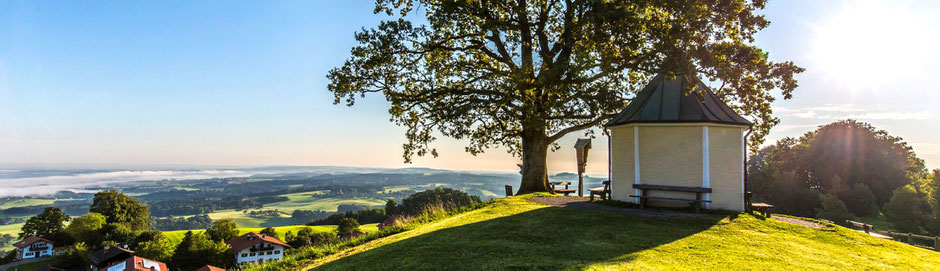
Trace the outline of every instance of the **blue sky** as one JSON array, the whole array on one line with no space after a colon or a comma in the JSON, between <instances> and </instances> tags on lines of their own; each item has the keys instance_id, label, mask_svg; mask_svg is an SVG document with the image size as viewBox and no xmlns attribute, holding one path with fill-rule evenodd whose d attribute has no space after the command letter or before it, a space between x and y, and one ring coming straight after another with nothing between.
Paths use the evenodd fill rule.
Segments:
<instances>
[{"instance_id":1,"label":"blue sky","mask_svg":"<svg viewBox=\"0 0 940 271\"><path fill-rule=\"evenodd\" d=\"M354 44L353 31L376 25L384 16L372 14L373 1L227 1L77 2L1 1L0 12L0 164L9 167L193 167L283 165L414 166L485 170L514 170L518 160L497 149L475 158L463 152L463 142L443 138L436 145L442 154L438 159L421 158L411 165L402 164L403 129L390 124L384 97L372 96L352 108L334 105L324 76L329 69L342 64ZM773 104L782 122L771 134L771 141L787 136L797 136L821 124L852 116L907 140L932 169L940 166L940 89L937 34L940 23L929 16L937 13L939 5L930 1L776 1L763 11L773 24L758 35L757 43L776 60L792 60L806 68L793 99ZM563 150L550 155L551 171L574 171L574 155L569 149L577 135L562 139ZM606 173L606 144L595 144L588 172Z\"/></svg>"}]
</instances>

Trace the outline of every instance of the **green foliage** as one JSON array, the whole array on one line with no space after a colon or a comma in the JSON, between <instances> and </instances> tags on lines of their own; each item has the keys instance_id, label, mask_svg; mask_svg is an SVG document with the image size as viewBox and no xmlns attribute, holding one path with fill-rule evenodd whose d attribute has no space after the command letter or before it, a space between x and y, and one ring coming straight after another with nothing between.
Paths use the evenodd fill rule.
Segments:
<instances>
[{"instance_id":1,"label":"green foliage","mask_svg":"<svg viewBox=\"0 0 940 271\"><path fill-rule=\"evenodd\" d=\"M845 221L853 218L851 212L850 214L845 204L837 196L829 194L819 194L821 207L816 210L816 217L829 220L839 224L845 224Z\"/></svg>"},{"instance_id":2,"label":"green foliage","mask_svg":"<svg viewBox=\"0 0 940 271\"><path fill-rule=\"evenodd\" d=\"M545 158L548 148L558 149L555 141L569 133L598 127L622 109L656 72L697 74L723 87L715 91L738 112L757 118L750 144L756 147L779 120L772 116L773 89L780 89L782 97L788 99L797 85L794 75L804 70L791 62L773 62L763 56L767 53L753 44L754 35L770 23L757 11L764 7L764 1L733 0L729 1L512 1L506 0L486 1L379 0L375 10L401 16L378 23L378 27L355 33L358 43L344 65L330 71L328 89L335 95L334 103L352 104L367 93L381 92L391 104L391 121L406 128L407 143L403 144L405 161L410 162L413 156L438 155L430 143L436 139L435 133L468 141L467 152L475 155L495 147L506 147L510 153L523 157L524 171L520 192L547 191Z\"/></svg>"},{"instance_id":3,"label":"green foliage","mask_svg":"<svg viewBox=\"0 0 940 271\"><path fill-rule=\"evenodd\" d=\"M99 234L99 230L103 228L106 224L106 218L100 214L91 212L84 215L74 218L65 229L65 232L69 234L77 242L81 242L87 244L96 244L100 241L98 236Z\"/></svg>"},{"instance_id":4,"label":"green foliage","mask_svg":"<svg viewBox=\"0 0 940 271\"><path fill-rule=\"evenodd\" d=\"M344 212L333 214L324 219L308 223L308 225L337 225L342 219L349 218L355 219L357 221L362 224L378 223L386 219L385 209L367 209L365 210L359 210L351 212Z\"/></svg>"},{"instance_id":5,"label":"green foliage","mask_svg":"<svg viewBox=\"0 0 940 271\"><path fill-rule=\"evenodd\" d=\"M102 242L99 247L94 244L89 244L91 248L97 249L108 245L117 246L120 244L129 244L141 233L132 229L126 224L122 223L109 223L102 227L98 232Z\"/></svg>"},{"instance_id":6,"label":"green foliage","mask_svg":"<svg viewBox=\"0 0 940 271\"><path fill-rule=\"evenodd\" d=\"M287 240L289 245L295 249L304 247L323 246L335 243L338 239L336 234L332 232L314 232L310 227L306 227L297 232L297 236L293 236Z\"/></svg>"},{"instance_id":7,"label":"green foliage","mask_svg":"<svg viewBox=\"0 0 940 271\"><path fill-rule=\"evenodd\" d=\"M884 212L885 216L893 225L897 229L905 232L922 233L924 223L928 216L925 210L927 209L927 203L922 195L919 194L912 185L907 185L899 188L894 191L890 200L884 207Z\"/></svg>"},{"instance_id":8,"label":"green foliage","mask_svg":"<svg viewBox=\"0 0 940 271\"><path fill-rule=\"evenodd\" d=\"M211 227L207 228L205 232L209 239L215 241L219 241L223 242L239 236L238 233L239 233L238 228L234 220L230 219L222 219L220 220L214 221Z\"/></svg>"},{"instance_id":9,"label":"green foliage","mask_svg":"<svg viewBox=\"0 0 940 271\"><path fill-rule=\"evenodd\" d=\"M264 229L259 233L268 236L274 237L275 238L279 238L277 231L272 227L268 227Z\"/></svg>"},{"instance_id":10,"label":"green foliage","mask_svg":"<svg viewBox=\"0 0 940 271\"><path fill-rule=\"evenodd\" d=\"M198 233L194 233L190 231L186 233L182 241L176 248L169 262L170 268L177 270L194 270L206 264L224 268L234 266L234 262L233 258L229 252L230 247L223 242L210 240L206 234Z\"/></svg>"},{"instance_id":11,"label":"green foliage","mask_svg":"<svg viewBox=\"0 0 940 271\"><path fill-rule=\"evenodd\" d=\"M471 206L481 202L479 197L470 195L462 191L449 188L436 188L438 189L428 190L416 193L404 198L399 211L403 214L412 216L416 216L425 212L430 208L437 208L446 210L460 208L464 206Z\"/></svg>"},{"instance_id":12,"label":"green foliage","mask_svg":"<svg viewBox=\"0 0 940 271\"><path fill-rule=\"evenodd\" d=\"M33 235L41 236L49 238L55 235L63 230L66 222L71 218L60 209L55 207L45 207L42 213L29 218L22 227L18 237L23 238ZM51 240L55 242L56 240Z\"/></svg>"},{"instance_id":13,"label":"green foliage","mask_svg":"<svg viewBox=\"0 0 940 271\"><path fill-rule=\"evenodd\" d=\"M292 241L295 237L295 236L292 231L288 231L285 233L285 237L284 241L287 242L288 242Z\"/></svg>"},{"instance_id":14,"label":"green foliage","mask_svg":"<svg viewBox=\"0 0 940 271\"><path fill-rule=\"evenodd\" d=\"M176 249L170 241L161 234L150 240L139 243L134 250L136 255L162 262L167 262L171 260L175 249Z\"/></svg>"},{"instance_id":15,"label":"green foliage","mask_svg":"<svg viewBox=\"0 0 940 271\"><path fill-rule=\"evenodd\" d=\"M352 218L343 218L339 223L336 231L338 236L345 238L361 233L359 229L360 224L356 220Z\"/></svg>"},{"instance_id":16,"label":"green foliage","mask_svg":"<svg viewBox=\"0 0 940 271\"><path fill-rule=\"evenodd\" d=\"M399 214L399 210L398 203L393 199L391 199L386 202L385 210L385 214L389 216Z\"/></svg>"},{"instance_id":17,"label":"green foliage","mask_svg":"<svg viewBox=\"0 0 940 271\"><path fill-rule=\"evenodd\" d=\"M0 265L2 265L13 262L15 260L16 256L16 250L12 250L8 252L0 252L0 255L4 255L0 258Z\"/></svg>"},{"instance_id":18,"label":"green foliage","mask_svg":"<svg viewBox=\"0 0 940 271\"><path fill-rule=\"evenodd\" d=\"M124 224L129 228L133 230L146 230L150 228L151 224L150 219L149 206L143 205L137 200L122 193L112 190L95 193L89 212L99 213L105 216L108 223L119 223Z\"/></svg>"},{"instance_id":19,"label":"green foliage","mask_svg":"<svg viewBox=\"0 0 940 271\"><path fill-rule=\"evenodd\" d=\"M54 266L61 268L82 268L86 267L90 264L87 259L87 257L90 252L89 248L87 247L85 243L79 242L65 249L62 254L54 257L53 262Z\"/></svg>"},{"instance_id":20,"label":"green foliage","mask_svg":"<svg viewBox=\"0 0 940 271\"><path fill-rule=\"evenodd\" d=\"M876 215L878 209L876 196L866 184L853 184L851 189L844 190L838 193L839 198L845 203L851 213L859 217Z\"/></svg>"},{"instance_id":21,"label":"green foliage","mask_svg":"<svg viewBox=\"0 0 940 271\"><path fill-rule=\"evenodd\" d=\"M889 135L886 131L876 129L869 124L852 120L844 120L825 125L796 139L786 138L779 141L774 145L763 148L748 160L748 188L754 192L755 201L764 201L775 205L775 211L800 216L812 216L817 208L822 208L817 193L836 195L844 202L851 213L861 216L871 215L888 201L893 191L918 179L925 171L923 162L901 138Z\"/></svg>"}]
</instances>

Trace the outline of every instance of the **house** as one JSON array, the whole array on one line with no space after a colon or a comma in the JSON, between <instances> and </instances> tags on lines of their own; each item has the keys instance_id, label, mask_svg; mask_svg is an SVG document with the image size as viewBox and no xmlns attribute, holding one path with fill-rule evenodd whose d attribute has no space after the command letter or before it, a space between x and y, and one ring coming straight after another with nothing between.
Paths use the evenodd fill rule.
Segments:
<instances>
[{"instance_id":1,"label":"house","mask_svg":"<svg viewBox=\"0 0 940 271\"><path fill-rule=\"evenodd\" d=\"M195 270L198 271L225 271L225 269L209 265L205 265Z\"/></svg>"},{"instance_id":2,"label":"house","mask_svg":"<svg viewBox=\"0 0 940 271\"><path fill-rule=\"evenodd\" d=\"M265 262L279 260L283 258L284 250L290 246L274 237L250 232L225 242L229 244L234 255L236 264L243 264L250 263L261 264Z\"/></svg>"},{"instance_id":3,"label":"house","mask_svg":"<svg viewBox=\"0 0 940 271\"><path fill-rule=\"evenodd\" d=\"M33 258L53 256L54 250L54 244L52 241L36 236L30 236L22 240L13 244L13 246L17 248L17 252L15 256L16 260L29 259Z\"/></svg>"},{"instance_id":4,"label":"house","mask_svg":"<svg viewBox=\"0 0 940 271\"><path fill-rule=\"evenodd\" d=\"M91 270L113 266L130 258L133 257L134 251L119 247L113 246L106 246L100 250L90 253L87 257L92 266Z\"/></svg>"},{"instance_id":5,"label":"house","mask_svg":"<svg viewBox=\"0 0 940 271\"><path fill-rule=\"evenodd\" d=\"M121 261L116 262L104 268L97 269L100 271L168 271L167 265L161 262L145 258L135 256L131 256Z\"/></svg>"},{"instance_id":6,"label":"house","mask_svg":"<svg viewBox=\"0 0 940 271\"><path fill-rule=\"evenodd\" d=\"M695 76L659 74L641 90L626 108L605 125L610 131L610 150L611 197L615 200L640 203L641 193L645 190L649 193L646 204L661 206L681 206L688 203L681 200L694 200L698 196L704 197L704 208L744 211L744 182L745 136L752 123L737 114L703 83ZM635 189L635 185L639 186L650 185L682 187L688 187L711 192L699 194L670 191L651 191L647 189Z\"/></svg>"}]
</instances>

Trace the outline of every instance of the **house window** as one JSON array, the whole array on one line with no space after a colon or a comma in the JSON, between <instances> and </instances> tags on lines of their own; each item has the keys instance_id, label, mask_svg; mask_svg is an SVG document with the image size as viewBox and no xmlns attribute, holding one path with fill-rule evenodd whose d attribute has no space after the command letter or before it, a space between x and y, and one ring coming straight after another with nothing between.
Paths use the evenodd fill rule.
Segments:
<instances>
[{"instance_id":1,"label":"house window","mask_svg":"<svg viewBox=\"0 0 940 271\"><path fill-rule=\"evenodd\" d=\"M275 250L274 253L275 254L280 254L280 251L279 250Z\"/></svg>"},{"instance_id":2,"label":"house window","mask_svg":"<svg viewBox=\"0 0 940 271\"><path fill-rule=\"evenodd\" d=\"M265 254L270 255L274 254L272 253L274 252L269 251Z\"/></svg>"},{"instance_id":3,"label":"house window","mask_svg":"<svg viewBox=\"0 0 940 271\"><path fill-rule=\"evenodd\" d=\"M251 254L250 252L250 256L256 256L256 253L252 252Z\"/></svg>"},{"instance_id":4,"label":"house window","mask_svg":"<svg viewBox=\"0 0 940 271\"><path fill-rule=\"evenodd\" d=\"M242 252L241 257L246 257L249 255L247 253L243 253Z\"/></svg>"}]
</instances>

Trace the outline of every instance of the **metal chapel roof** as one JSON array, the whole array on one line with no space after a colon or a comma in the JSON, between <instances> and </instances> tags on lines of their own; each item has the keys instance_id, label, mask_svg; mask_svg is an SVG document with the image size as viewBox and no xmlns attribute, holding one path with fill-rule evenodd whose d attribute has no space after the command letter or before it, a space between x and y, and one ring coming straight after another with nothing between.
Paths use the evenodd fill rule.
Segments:
<instances>
[{"instance_id":1,"label":"metal chapel roof","mask_svg":"<svg viewBox=\"0 0 940 271\"><path fill-rule=\"evenodd\" d=\"M737 114L716 95L702 82L696 78L685 75L670 76L659 74L653 78L649 84L641 91L637 95L626 108L605 125L614 126L635 123L712 123L751 126L751 122ZM688 88L692 88L692 92L686 92Z\"/></svg>"}]
</instances>

